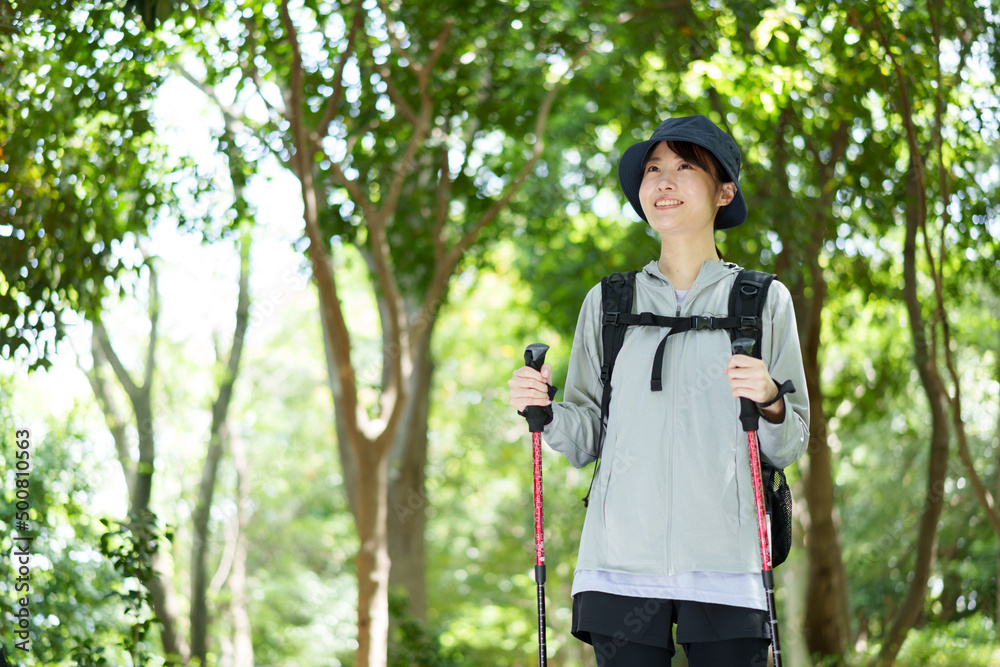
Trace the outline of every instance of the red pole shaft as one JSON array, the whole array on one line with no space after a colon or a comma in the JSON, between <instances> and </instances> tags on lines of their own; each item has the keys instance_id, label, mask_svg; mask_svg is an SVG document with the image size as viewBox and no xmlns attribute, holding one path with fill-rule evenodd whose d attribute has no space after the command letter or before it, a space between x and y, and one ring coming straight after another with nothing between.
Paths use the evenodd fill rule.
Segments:
<instances>
[{"instance_id":1,"label":"red pole shaft","mask_svg":"<svg viewBox=\"0 0 1000 667\"><path fill-rule=\"evenodd\" d=\"M534 496L535 557L535 570L538 616L538 649L539 667L547 666L546 633L545 600L544 588L545 574L544 535L541 452L541 433L533 432Z\"/></svg>"},{"instance_id":2,"label":"red pole shaft","mask_svg":"<svg viewBox=\"0 0 1000 667\"><path fill-rule=\"evenodd\" d=\"M755 501L762 566L764 570L772 570L769 543L769 528L766 516L766 511L763 496L763 486L762 482L758 440L756 431L747 431L751 470Z\"/></svg>"},{"instance_id":3,"label":"red pole shaft","mask_svg":"<svg viewBox=\"0 0 1000 667\"><path fill-rule=\"evenodd\" d=\"M545 565L543 525L543 501L541 455L541 433L533 433L534 491L534 515L535 537L536 566Z\"/></svg>"},{"instance_id":4,"label":"red pole shaft","mask_svg":"<svg viewBox=\"0 0 1000 667\"><path fill-rule=\"evenodd\" d=\"M774 586L769 541L769 523L767 519L763 494L758 439L756 431L747 431L747 437L751 466L758 526L758 531L762 565L762 577L769 616L769 624L771 633L772 649L775 667L782 667L783 663L778 635L777 618L774 597Z\"/></svg>"}]
</instances>

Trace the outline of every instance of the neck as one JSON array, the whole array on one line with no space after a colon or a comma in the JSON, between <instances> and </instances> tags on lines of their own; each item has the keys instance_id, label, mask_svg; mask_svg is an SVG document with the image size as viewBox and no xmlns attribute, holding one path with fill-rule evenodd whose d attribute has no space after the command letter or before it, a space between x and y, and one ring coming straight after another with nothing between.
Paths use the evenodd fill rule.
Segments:
<instances>
[{"instance_id":1,"label":"neck","mask_svg":"<svg viewBox=\"0 0 1000 667\"><path fill-rule=\"evenodd\" d=\"M714 237L708 237L707 241L703 239L685 241L680 239L673 238L668 241L664 239L661 243L661 250L658 266L662 274L669 279L673 287L678 290L686 290L691 288L697 278L702 265L706 261L718 261L718 255L714 243Z\"/></svg>"}]
</instances>

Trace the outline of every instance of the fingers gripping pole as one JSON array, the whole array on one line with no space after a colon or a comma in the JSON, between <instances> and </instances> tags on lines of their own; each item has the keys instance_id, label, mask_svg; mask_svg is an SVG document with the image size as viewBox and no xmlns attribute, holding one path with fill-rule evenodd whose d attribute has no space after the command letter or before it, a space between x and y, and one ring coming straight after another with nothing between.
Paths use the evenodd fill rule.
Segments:
<instances>
[{"instance_id":1,"label":"fingers gripping pole","mask_svg":"<svg viewBox=\"0 0 1000 667\"><path fill-rule=\"evenodd\" d=\"M523 411L532 434L533 454L535 553L535 573L538 617L538 664L542 667L547 666L545 600L544 585L546 580L544 546L543 501L541 454L541 433L544 423L545 416L543 408L536 406L530 406ZM540 371L549 346L541 344L531 344L525 351L525 365Z\"/></svg>"}]
</instances>

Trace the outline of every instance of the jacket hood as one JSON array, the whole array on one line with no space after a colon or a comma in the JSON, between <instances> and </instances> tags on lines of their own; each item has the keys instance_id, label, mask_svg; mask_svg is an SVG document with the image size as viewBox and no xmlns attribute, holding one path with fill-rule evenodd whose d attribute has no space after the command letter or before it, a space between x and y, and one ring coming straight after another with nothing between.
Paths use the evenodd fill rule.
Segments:
<instances>
[{"instance_id":1,"label":"jacket hood","mask_svg":"<svg viewBox=\"0 0 1000 667\"><path fill-rule=\"evenodd\" d=\"M693 286L706 287L715 283L729 276L733 276L739 271L740 267L734 263L708 260L703 263ZM643 269L644 274L673 286L670 281L660 270L656 260L651 260Z\"/></svg>"}]
</instances>

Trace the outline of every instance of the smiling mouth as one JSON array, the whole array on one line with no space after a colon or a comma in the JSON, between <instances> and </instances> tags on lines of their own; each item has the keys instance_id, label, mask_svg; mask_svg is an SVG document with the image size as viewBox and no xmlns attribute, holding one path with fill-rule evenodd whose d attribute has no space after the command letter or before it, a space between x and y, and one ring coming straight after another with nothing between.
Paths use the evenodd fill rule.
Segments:
<instances>
[{"instance_id":1,"label":"smiling mouth","mask_svg":"<svg viewBox=\"0 0 1000 667\"><path fill-rule=\"evenodd\" d=\"M679 200L675 199L666 198L657 200L654 205L658 208L663 208L677 206L682 204L683 202Z\"/></svg>"}]
</instances>

